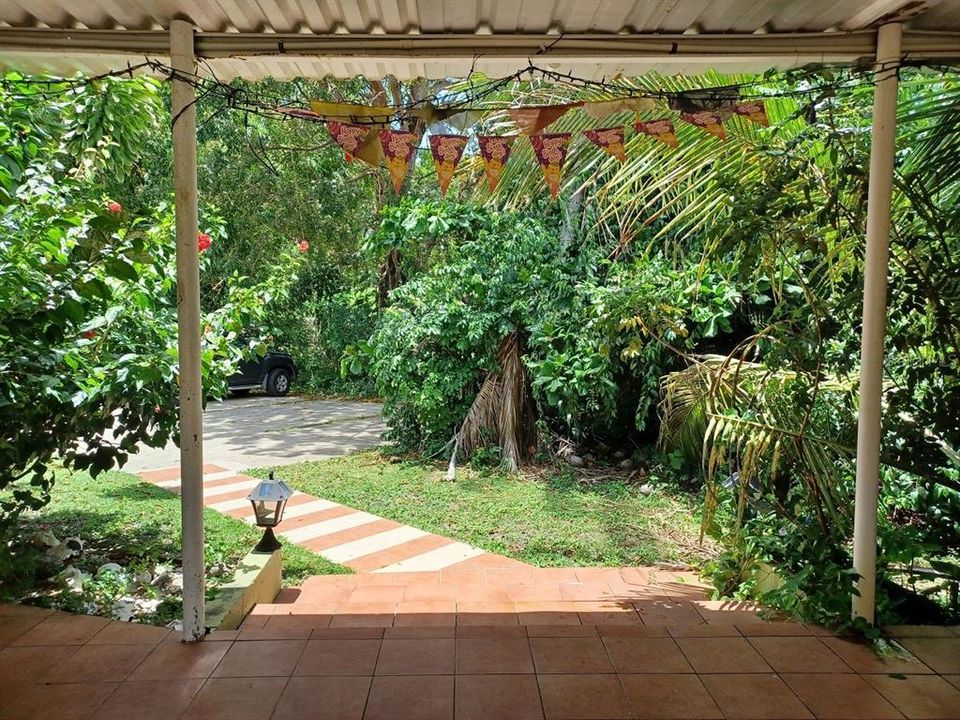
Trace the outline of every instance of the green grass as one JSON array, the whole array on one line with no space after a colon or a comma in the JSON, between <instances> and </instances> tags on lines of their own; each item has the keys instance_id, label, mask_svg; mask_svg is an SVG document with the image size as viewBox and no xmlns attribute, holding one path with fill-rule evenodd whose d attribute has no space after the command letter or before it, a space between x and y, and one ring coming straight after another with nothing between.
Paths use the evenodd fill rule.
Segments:
<instances>
[{"instance_id":1,"label":"green grass","mask_svg":"<svg viewBox=\"0 0 960 720\"><path fill-rule=\"evenodd\" d=\"M588 484L578 482L570 472L555 472L544 477L512 477L493 470L458 469L457 481L444 481L445 466L412 461L400 461L378 451L369 451L338 458L283 467L276 474L299 490L539 566L639 565L678 561L694 563L708 553L697 546L699 527L698 499L679 491L659 488L650 496L643 496L636 487L618 479ZM265 476L266 470L251 470L251 475Z\"/></svg>"},{"instance_id":2,"label":"green grass","mask_svg":"<svg viewBox=\"0 0 960 720\"><path fill-rule=\"evenodd\" d=\"M94 479L87 474L59 471L52 493L52 501L40 511L29 513L22 520L17 539L26 541L43 527L48 527L60 539L77 535L85 544L84 553L72 563L82 571L94 573L101 563L116 562L124 566L151 567L158 563L179 567L181 548L180 498L176 494L141 481L135 476L121 472L107 472ZM205 532L205 558L207 563L222 562L230 569L258 542L261 531L239 520L206 508L204 512ZM46 587L46 574L53 569L43 561L42 554L21 544L17 576L4 583L0 593L7 597L15 597ZM285 584L296 584L308 575L351 572L346 568L332 563L300 547L285 543L283 550L283 578Z\"/></svg>"}]
</instances>

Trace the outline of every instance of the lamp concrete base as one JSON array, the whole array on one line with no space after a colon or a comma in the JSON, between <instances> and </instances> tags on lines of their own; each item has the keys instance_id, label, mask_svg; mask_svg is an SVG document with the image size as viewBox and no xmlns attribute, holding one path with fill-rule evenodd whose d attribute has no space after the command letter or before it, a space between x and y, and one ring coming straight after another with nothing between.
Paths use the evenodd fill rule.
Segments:
<instances>
[{"instance_id":1,"label":"lamp concrete base","mask_svg":"<svg viewBox=\"0 0 960 720\"><path fill-rule=\"evenodd\" d=\"M217 597L206 602L206 627L212 630L235 630L252 607L258 603L271 603L279 592L281 587L282 560L280 549L272 552L250 552L242 559L235 572L233 580L220 588Z\"/></svg>"}]
</instances>

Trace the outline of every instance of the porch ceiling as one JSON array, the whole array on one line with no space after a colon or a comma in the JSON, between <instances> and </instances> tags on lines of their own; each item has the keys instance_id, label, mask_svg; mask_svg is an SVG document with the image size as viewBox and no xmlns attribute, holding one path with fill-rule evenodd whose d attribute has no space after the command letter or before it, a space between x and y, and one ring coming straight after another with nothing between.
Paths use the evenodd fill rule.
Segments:
<instances>
[{"instance_id":1,"label":"porch ceiling","mask_svg":"<svg viewBox=\"0 0 960 720\"><path fill-rule=\"evenodd\" d=\"M874 33L862 31L893 12L908 18L903 50L910 56L960 59L960 0L803 0L403 0L4 0L0 5L0 67L59 74L104 72L139 62L145 56L164 58L171 18L188 18L198 27L197 52L210 61L204 69L226 79L237 76L250 79L394 74L401 78L463 76L473 68L496 76L513 72L530 58L557 70L595 78L657 70L669 73L695 73L710 69L732 72L752 72L816 62L853 62L874 54Z\"/></svg>"}]
</instances>

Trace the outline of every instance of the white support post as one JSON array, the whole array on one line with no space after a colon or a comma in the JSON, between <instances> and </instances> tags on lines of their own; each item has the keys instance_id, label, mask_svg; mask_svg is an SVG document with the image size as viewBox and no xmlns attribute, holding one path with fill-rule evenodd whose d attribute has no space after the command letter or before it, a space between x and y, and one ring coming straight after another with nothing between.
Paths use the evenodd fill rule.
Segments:
<instances>
[{"instance_id":1,"label":"white support post","mask_svg":"<svg viewBox=\"0 0 960 720\"><path fill-rule=\"evenodd\" d=\"M195 89L190 83L175 79L172 84L173 150L176 228L176 258L179 365L180 461L181 484L183 598L183 640L188 643L200 641L205 635L204 583L205 579L203 509L202 386L200 356L200 337L197 168ZM195 73L194 32L192 24L183 20L172 20L170 30L171 68L189 76Z\"/></svg>"},{"instance_id":2,"label":"white support post","mask_svg":"<svg viewBox=\"0 0 960 720\"><path fill-rule=\"evenodd\" d=\"M873 625L875 618L878 493L881 437L882 394L889 244L894 163L898 81L897 63L901 56L901 23L889 23L878 29L867 214L863 301L863 311L856 475L853 567L860 577L856 587L859 593L852 598L852 615Z\"/></svg>"}]
</instances>

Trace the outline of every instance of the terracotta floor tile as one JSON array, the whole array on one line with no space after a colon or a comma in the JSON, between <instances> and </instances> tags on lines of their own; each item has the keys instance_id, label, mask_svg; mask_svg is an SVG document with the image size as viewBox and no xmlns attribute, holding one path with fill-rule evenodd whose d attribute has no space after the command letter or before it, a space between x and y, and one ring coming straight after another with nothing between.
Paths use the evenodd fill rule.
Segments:
<instances>
[{"instance_id":1,"label":"terracotta floor tile","mask_svg":"<svg viewBox=\"0 0 960 720\"><path fill-rule=\"evenodd\" d=\"M530 641L535 667L537 673L599 673L614 672L613 664L600 637L587 638L551 637L532 637Z\"/></svg>"},{"instance_id":2,"label":"terracotta floor tile","mask_svg":"<svg viewBox=\"0 0 960 720\"><path fill-rule=\"evenodd\" d=\"M215 678L207 680L181 716L181 720L268 720L272 713L288 681L286 677L257 677L255 678Z\"/></svg>"},{"instance_id":3,"label":"terracotta floor tile","mask_svg":"<svg viewBox=\"0 0 960 720\"><path fill-rule=\"evenodd\" d=\"M9 720L84 720L115 690L116 684L108 683L80 684L35 685L0 712L0 719Z\"/></svg>"},{"instance_id":4,"label":"terracotta floor tile","mask_svg":"<svg viewBox=\"0 0 960 720\"><path fill-rule=\"evenodd\" d=\"M643 637L605 637L603 641L611 657L616 671L620 673L693 673L692 668L677 645L676 641L671 638Z\"/></svg>"},{"instance_id":5,"label":"terracotta floor tile","mask_svg":"<svg viewBox=\"0 0 960 720\"><path fill-rule=\"evenodd\" d=\"M396 626L384 629L384 639L417 639L440 638L454 638L456 635L456 627L449 625L437 625L433 626L429 625Z\"/></svg>"},{"instance_id":6,"label":"terracotta floor tile","mask_svg":"<svg viewBox=\"0 0 960 720\"><path fill-rule=\"evenodd\" d=\"M393 625L405 626L412 625L456 625L456 603L452 600L439 600L437 601L402 601L397 606Z\"/></svg>"},{"instance_id":7,"label":"terracotta floor tile","mask_svg":"<svg viewBox=\"0 0 960 720\"><path fill-rule=\"evenodd\" d=\"M166 639L172 633L169 628L159 627L140 623L115 621L110 623L99 632L89 641L89 645L123 644L138 645L156 644Z\"/></svg>"},{"instance_id":8,"label":"terracotta floor tile","mask_svg":"<svg viewBox=\"0 0 960 720\"><path fill-rule=\"evenodd\" d=\"M359 587L353 590L348 599L349 605L360 604L376 603L389 604L396 604L403 598L406 588L399 585L385 585L381 586Z\"/></svg>"},{"instance_id":9,"label":"terracotta floor tile","mask_svg":"<svg viewBox=\"0 0 960 720\"><path fill-rule=\"evenodd\" d=\"M805 624L794 622L765 622L760 623L752 622L735 625L736 629L745 636L750 637L757 637L772 636L776 637L803 636L807 636L812 634L810 629Z\"/></svg>"},{"instance_id":10,"label":"terracotta floor tile","mask_svg":"<svg viewBox=\"0 0 960 720\"><path fill-rule=\"evenodd\" d=\"M730 624L761 623L765 622L759 615L760 607L754 603L738 601L691 600L690 604L703 618L707 622L711 624Z\"/></svg>"},{"instance_id":11,"label":"terracotta floor tile","mask_svg":"<svg viewBox=\"0 0 960 720\"><path fill-rule=\"evenodd\" d=\"M607 674L588 674L568 675L554 674L537 676L542 698L544 713L547 720L619 720L633 717L630 704L617 675Z\"/></svg>"},{"instance_id":12,"label":"terracotta floor tile","mask_svg":"<svg viewBox=\"0 0 960 720\"><path fill-rule=\"evenodd\" d=\"M296 602L300 599L302 592L300 588L282 588L274 598L273 603L278 605L287 604L292 604Z\"/></svg>"},{"instance_id":13,"label":"terracotta floor tile","mask_svg":"<svg viewBox=\"0 0 960 720\"><path fill-rule=\"evenodd\" d=\"M639 625L643 624L641 619L636 611L632 608L629 610L612 610L604 611L594 610L586 612L579 611L580 622L585 625L613 625L618 624L625 625Z\"/></svg>"},{"instance_id":14,"label":"terracotta floor tile","mask_svg":"<svg viewBox=\"0 0 960 720\"><path fill-rule=\"evenodd\" d=\"M574 603L555 600L544 600L540 601L517 601L516 606L520 623L524 625L538 624L542 625L581 624L579 615L576 611Z\"/></svg>"},{"instance_id":15,"label":"terracotta floor tile","mask_svg":"<svg viewBox=\"0 0 960 720\"><path fill-rule=\"evenodd\" d=\"M486 578L488 583L496 585L516 585L533 583L533 569L525 567L516 567L512 568L488 569L486 572Z\"/></svg>"},{"instance_id":16,"label":"terracotta floor tile","mask_svg":"<svg viewBox=\"0 0 960 720\"><path fill-rule=\"evenodd\" d=\"M621 680L637 718L663 720L667 719L686 720L703 720L723 718L722 713L698 677L692 674L669 674L647 675L621 674Z\"/></svg>"},{"instance_id":17,"label":"terracotta floor tile","mask_svg":"<svg viewBox=\"0 0 960 720\"><path fill-rule=\"evenodd\" d=\"M95 716L96 720L167 720L178 717L188 705L204 683L204 679L187 679L183 680L142 681L122 683L98 709Z\"/></svg>"},{"instance_id":18,"label":"terracotta floor tile","mask_svg":"<svg viewBox=\"0 0 960 720\"><path fill-rule=\"evenodd\" d=\"M534 669L529 643L526 638L498 637L490 638L458 637L456 649L456 672L466 674L533 673Z\"/></svg>"},{"instance_id":19,"label":"terracotta floor tile","mask_svg":"<svg viewBox=\"0 0 960 720\"><path fill-rule=\"evenodd\" d=\"M235 642L213 672L213 677L250 677L289 676L298 662L307 644L307 640L264 640L260 641Z\"/></svg>"},{"instance_id":20,"label":"terracotta floor tile","mask_svg":"<svg viewBox=\"0 0 960 720\"><path fill-rule=\"evenodd\" d=\"M667 626L667 630L672 637L741 637L741 633L737 630L736 626L729 624L712 625L702 624L690 624L688 625Z\"/></svg>"},{"instance_id":21,"label":"terracotta floor tile","mask_svg":"<svg viewBox=\"0 0 960 720\"><path fill-rule=\"evenodd\" d=\"M293 673L297 676L318 675L372 675L376 664L381 642L379 639L311 639L307 644Z\"/></svg>"},{"instance_id":22,"label":"terracotta floor tile","mask_svg":"<svg viewBox=\"0 0 960 720\"><path fill-rule=\"evenodd\" d=\"M383 637L385 632L385 628L369 627L343 627L341 628L331 628L315 629L311 635L311 640L352 639L379 639Z\"/></svg>"},{"instance_id":23,"label":"terracotta floor tile","mask_svg":"<svg viewBox=\"0 0 960 720\"><path fill-rule=\"evenodd\" d=\"M48 672L44 681L54 683L96 683L119 682L127 678L153 649L155 645L88 645L82 647L67 660L59 664Z\"/></svg>"},{"instance_id":24,"label":"terracotta floor tile","mask_svg":"<svg viewBox=\"0 0 960 720\"><path fill-rule=\"evenodd\" d=\"M603 583L591 582L589 583L563 583L559 585L560 594L564 600L577 601L596 601L611 600L613 593L608 583Z\"/></svg>"},{"instance_id":25,"label":"terracotta floor tile","mask_svg":"<svg viewBox=\"0 0 960 720\"><path fill-rule=\"evenodd\" d=\"M60 647L11 647L0 650L0 708L4 707L27 693L34 685L44 681L49 671L57 667L79 650L79 646L64 646Z\"/></svg>"},{"instance_id":26,"label":"terracotta floor tile","mask_svg":"<svg viewBox=\"0 0 960 720\"><path fill-rule=\"evenodd\" d=\"M601 625L596 627L597 632L603 637L670 637L667 626L657 625Z\"/></svg>"},{"instance_id":27,"label":"terracotta floor tile","mask_svg":"<svg viewBox=\"0 0 960 720\"><path fill-rule=\"evenodd\" d=\"M62 645L81 645L87 642L111 622L106 618L84 615L70 615L63 613L57 613L48 616L35 626L19 636L12 642L10 646L21 646L32 645L39 646Z\"/></svg>"},{"instance_id":28,"label":"terracotta floor tile","mask_svg":"<svg viewBox=\"0 0 960 720\"><path fill-rule=\"evenodd\" d=\"M13 641L42 621L45 616L34 614L35 615L7 616L0 615L0 646L5 645Z\"/></svg>"},{"instance_id":29,"label":"terracotta floor tile","mask_svg":"<svg viewBox=\"0 0 960 720\"><path fill-rule=\"evenodd\" d=\"M878 655L870 646L857 639L847 638L825 637L822 642L845 661L855 671L861 674L883 674L892 673L913 674L933 672L914 657L886 653L882 656Z\"/></svg>"},{"instance_id":30,"label":"terracotta floor tile","mask_svg":"<svg viewBox=\"0 0 960 720\"><path fill-rule=\"evenodd\" d=\"M537 582L538 583L515 585L504 585L511 599L516 602L558 602L563 600L558 583L544 584Z\"/></svg>"},{"instance_id":31,"label":"terracotta floor tile","mask_svg":"<svg viewBox=\"0 0 960 720\"><path fill-rule=\"evenodd\" d=\"M367 699L371 680L370 676L339 676L337 677L292 677L284 690L270 720L361 720Z\"/></svg>"},{"instance_id":32,"label":"terracotta floor tile","mask_svg":"<svg viewBox=\"0 0 960 720\"><path fill-rule=\"evenodd\" d=\"M691 604L687 602L658 598L633 603L645 625L662 625L703 624L704 620Z\"/></svg>"},{"instance_id":33,"label":"terracotta floor tile","mask_svg":"<svg viewBox=\"0 0 960 720\"><path fill-rule=\"evenodd\" d=\"M715 674L702 676L701 680L726 717L732 720L795 720L814 717L794 693L776 674Z\"/></svg>"},{"instance_id":34,"label":"terracotta floor tile","mask_svg":"<svg viewBox=\"0 0 960 720\"><path fill-rule=\"evenodd\" d=\"M519 625L519 617L517 613L491 612L469 612L467 613L458 613L457 618L457 625L472 626L478 625L480 626L501 625L512 626Z\"/></svg>"},{"instance_id":35,"label":"terracotta floor tile","mask_svg":"<svg viewBox=\"0 0 960 720\"><path fill-rule=\"evenodd\" d=\"M528 628L517 624L471 625L458 625L456 629L456 637L461 638L483 638L487 639L502 638L527 638L528 634Z\"/></svg>"},{"instance_id":36,"label":"terracotta floor tile","mask_svg":"<svg viewBox=\"0 0 960 720\"><path fill-rule=\"evenodd\" d=\"M17 616L33 616L44 617L53 614L53 610L36 606L13 603L0 603L0 616L6 617Z\"/></svg>"},{"instance_id":37,"label":"terracotta floor tile","mask_svg":"<svg viewBox=\"0 0 960 720\"><path fill-rule=\"evenodd\" d=\"M904 638L900 640L901 644L921 661L938 673L943 674L955 674L960 673L960 637L948 638Z\"/></svg>"},{"instance_id":38,"label":"terracotta floor tile","mask_svg":"<svg viewBox=\"0 0 960 720\"><path fill-rule=\"evenodd\" d=\"M512 603L513 599L507 589L501 586L483 585L467 585L456 590L457 597L458 601L475 602L502 603Z\"/></svg>"},{"instance_id":39,"label":"terracotta floor tile","mask_svg":"<svg viewBox=\"0 0 960 720\"><path fill-rule=\"evenodd\" d=\"M390 602L380 602L376 603L353 603L343 606L342 610L331 618L330 627L389 627L393 625L394 614L396 607L396 603Z\"/></svg>"},{"instance_id":40,"label":"terracotta floor tile","mask_svg":"<svg viewBox=\"0 0 960 720\"><path fill-rule=\"evenodd\" d=\"M909 675L898 677L882 675L871 675L864 678L872 687L878 691L901 712L909 718L952 719L960 718L960 689L953 686L941 677L925 675Z\"/></svg>"},{"instance_id":41,"label":"terracotta floor tile","mask_svg":"<svg viewBox=\"0 0 960 720\"><path fill-rule=\"evenodd\" d=\"M836 673L848 673L854 671L817 637L754 637L748 641L775 671L782 673L801 672Z\"/></svg>"},{"instance_id":42,"label":"terracotta floor tile","mask_svg":"<svg viewBox=\"0 0 960 720\"><path fill-rule=\"evenodd\" d=\"M454 638L441 638L439 639L384 639L381 648L375 671L376 675L428 675L453 674L455 667L454 657L455 643Z\"/></svg>"},{"instance_id":43,"label":"terracotta floor tile","mask_svg":"<svg viewBox=\"0 0 960 720\"><path fill-rule=\"evenodd\" d=\"M526 627L528 637L577 637L594 638L598 637L597 627L588 625L530 625Z\"/></svg>"},{"instance_id":44,"label":"terracotta floor tile","mask_svg":"<svg viewBox=\"0 0 960 720\"><path fill-rule=\"evenodd\" d=\"M456 679L456 720L541 720L543 716L538 683L535 675L459 675Z\"/></svg>"},{"instance_id":45,"label":"terracotta floor tile","mask_svg":"<svg viewBox=\"0 0 960 720\"><path fill-rule=\"evenodd\" d=\"M209 676L231 646L230 642L205 642L188 645L178 642L164 642L158 645L134 671L128 679L132 680L166 680L196 678L205 678Z\"/></svg>"},{"instance_id":46,"label":"terracotta floor tile","mask_svg":"<svg viewBox=\"0 0 960 720\"><path fill-rule=\"evenodd\" d=\"M437 602L444 601L456 603L457 598L457 592L455 588L432 585L419 585L415 584L401 586L403 593L401 600L405 602Z\"/></svg>"},{"instance_id":47,"label":"terracotta floor tile","mask_svg":"<svg viewBox=\"0 0 960 720\"><path fill-rule=\"evenodd\" d=\"M826 675L822 674L785 674L781 677L818 718L853 720L861 719L882 720L888 718L902 718L901 714L860 676L853 674Z\"/></svg>"},{"instance_id":48,"label":"terracotta floor tile","mask_svg":"<svg viewBox=\"0 0 960 720\"><path fill-rule=\"evenodd\" d=\"M675 640L697 673L737 673L770 672L770 667L744 638L719 637L715 638L679 638Z\"/></svg>"},{"instance_id":49,"label":"terracotta floor tile","mask_svg":"<svg viewBox=\"0 0 960 720\"><path fill-rule=\"evenodd\" d=\"M241 641L274 640L291 639L309 639L313 630L310 624L292 624L290 625L279 625L271 627L255 628L242 629L234 640Z\"/></svg>"},{"instance_id":50,"label":"terracotta floor tile","mask_svg":"<svg viewBox=\"0 0 960 720\"><path fill-rule=\"evenodd\" d=\"M402 717L406 720L452 720L454 710L454 677L450 675L439 676L375 676L373 680L363 720L397 720ZM402 714L397 711L403 709Z\"/></svg>"},{"instance_id":51,"label":"terracotta floor tile","mask_svg":"<svg viewBox=\"0 0 960 720\"><path fill-rule=\"evenodd\" d=\"M959 689L960 689L960 674L956 675L947 675L943 676L946 680Z\"/></svg>"}]
</instances>

